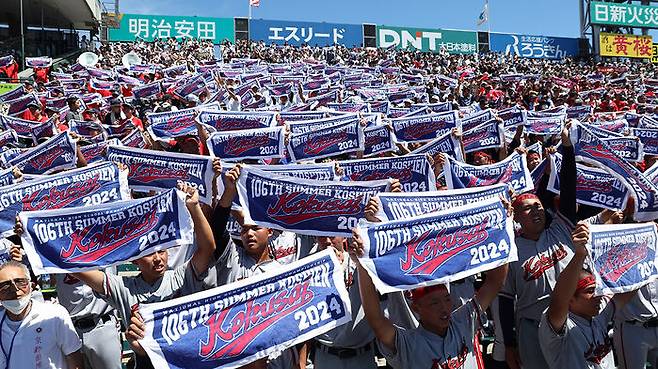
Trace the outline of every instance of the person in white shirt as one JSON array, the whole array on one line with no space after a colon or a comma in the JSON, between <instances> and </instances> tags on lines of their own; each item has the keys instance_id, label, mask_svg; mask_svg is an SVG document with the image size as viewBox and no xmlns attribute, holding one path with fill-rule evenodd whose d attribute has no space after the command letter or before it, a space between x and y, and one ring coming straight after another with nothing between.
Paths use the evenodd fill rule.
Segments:
<instances>
[{"instance_id":1,"label":"person in white shirt","mask_svg":"<svg viewBox=\"0 0 658 369\"><path fill-rule=\"evenodd\" d=\"M22 264L13 260L0 265L0 304L4 307L4 311L0 312L0 367L11 369L36 368L63 369L84 369L83 358L81 352L81 341L77 334L67 310L61 305L41 302L31 299L31 288L28 269Z\"/></svg>"}]
</instances>

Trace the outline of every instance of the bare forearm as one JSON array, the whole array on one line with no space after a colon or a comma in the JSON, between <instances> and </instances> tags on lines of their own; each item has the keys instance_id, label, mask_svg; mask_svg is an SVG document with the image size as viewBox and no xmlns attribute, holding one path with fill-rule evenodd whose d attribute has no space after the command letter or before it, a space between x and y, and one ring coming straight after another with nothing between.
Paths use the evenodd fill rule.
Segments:
<instances>
[{"instance_id":1,"label":"bare forearm","mask_svg":"<svg viewBox=\"0 0 658 369\"><path fill-rule=\"evenodd\" d=\"M551 302L548 311L548 315L549 321L555 330L561 329L565 322L569 311L569 302L576 290L579 277L582 266L585 259L585 255L579 254L575 254L567 266L560 275L551 296Z\"/></svg>"},{"instance_id":2,"label":"bare forearm","mask_svg":"<svg viewBox=\"0 0 658 369\"><path fill-rule=\"evenodd\" d=\"M194 255L193 260L194 265L197 272L202 273L207 269L209 260L215 249L215 242L212 230L200 206L198 205L188 207L194 223L195 238L197 243L198 248Z\"/></svg>"}]
</instances>

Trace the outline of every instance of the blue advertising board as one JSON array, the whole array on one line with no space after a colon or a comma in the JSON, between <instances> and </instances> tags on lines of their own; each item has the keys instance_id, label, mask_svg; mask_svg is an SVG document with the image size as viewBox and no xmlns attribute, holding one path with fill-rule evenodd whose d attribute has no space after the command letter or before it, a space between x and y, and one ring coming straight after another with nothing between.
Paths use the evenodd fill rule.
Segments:
<instances>
[{"instance_id":1,"label":"blue advertising board","mask_svg":"<svg viewBox=\"0 0 658 369\"><path fill-rule=\"evenodd\" d=\"M282 45L285 44L296 46L307 44L311 46L330 46L334 44L340 44L350 47L360 46L363 42L363 32L362 25L310 22L288 21L253 19L250 22L250 40L263 41L268 44L273 43Z\"/></svg>"},{"instance_id":2,"label":"blue advertising board","mask_svg":"<svg viewBox=\"0 0 658 369\"><path fill-rule=\"evenodd\" d=\"M542 36L522 35L490 33L490 51L499 52L530 58L561 59L567 57L579 55L579 39L575 38L552 37Z\"/></svg>"}]
</instances>

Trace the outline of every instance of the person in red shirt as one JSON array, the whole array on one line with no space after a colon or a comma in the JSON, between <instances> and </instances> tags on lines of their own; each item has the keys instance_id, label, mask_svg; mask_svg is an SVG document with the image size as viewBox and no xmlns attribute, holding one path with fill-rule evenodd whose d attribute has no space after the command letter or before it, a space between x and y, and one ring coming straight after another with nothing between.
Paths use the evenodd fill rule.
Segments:
<instances>
[{"instance_id":1,"label":"person in red shirt","mask_svg":"<svg viewBox=\"0 0 658 369\"><path fill-rule=\"evenodd\" d=\"M601 112L612 112L617 111L619 110L617 106L613 100L611 96L605 95L602 100L603 100L599 106L597 110Z\"/></svg>"},{"instance_id":2,"label":"person in red shirt","mask_svg":"<svg viewBox=\"0 0 658 369\"><path fill-rule=\"evenodd\" d=\"M133 115L134 111L134 107L130 101L125 101L122 105L122 109L126 117L126 120L131 121L133 125L135 125L140 131L144 130L142 121L138 117Z\"/></svg>"},{"instance_id":3,"label":"person in red shirt","mask_svg":"<svg viewBox=\"0 0 658 369\"><path fill-rule=\"evenodd\" d=\"M46 83L50 80L49 79L50 68L33 68L33 69L35 76L35 81L37 82Z\"/></svg>"},{"instance_id":4,"label":"person in red shirt","mask_svg":"<svg viewBox=\"0 0 658 369\"><path fill-rule=\"evenodd\" d=\"M32 102L28 104L28 109L21 114L20 118L23 119L32 121L43 122L47 121L48 117L44 114L43 114L41 110L41 106L36 102Z\"/></svg>"}]
</instances>

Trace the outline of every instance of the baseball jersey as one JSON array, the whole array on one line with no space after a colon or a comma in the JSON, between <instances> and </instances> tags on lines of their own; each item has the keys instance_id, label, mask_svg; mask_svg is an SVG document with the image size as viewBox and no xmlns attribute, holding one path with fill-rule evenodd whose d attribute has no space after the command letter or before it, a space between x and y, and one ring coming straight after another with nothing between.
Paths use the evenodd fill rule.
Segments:
<instances>
[{"instance_id":1,"label":"baseball jersey","mask_svg":"<svg viewBox=\"0 0 658 369\"><path fill-rule=\"evenodd\" d=\"M504 285L499 295L512 299L516 299L516 320L523 318L539 321L544 310L548 308L551 293L559 275L566 267L573 256L571 236L571 229L557 215L536 241L517 236L515 240L517 246L518 260L509 264L509 271Z\"/></svg>"},{"instance_id":2,"label":"baseball jersey","mask_svg":"<svg viewBox=\"0 0 658 369\"><path fill-rule=\"evenodd\" d=\"M641 287L633 297L616 315L615 319L619 321L636 321L645 322L651 319L658 318L658 279Z\"/></svg>"},{"instance_id":3,"label":"baseball jersey","mask_svg":"<svg viewBox=\"0 0 658 369\"><path fill-rule=\"evenodd\" d=\"M356 268L353 262L351 261L347 252L343 252L343 261L342 266L345 271L345 278L351 305L352 320L323 334L316 337L315 339L324 345L333 347L348 348L357 348L362 347L373 341L375 337L371 327L366 320L359 291L358 277Z\"/></svg>"},{"instance_id":4,"label":"baseball jersey","mask_svg":"<svg viewBox=\"0 0 658 369\"><path fill-rule=\"evenodd\" d=\"M46 303L32 300L32 306L30 311L24 319L18 322L11 321L5 314L4 309L0 314L0 319L2 323L0 341L5 354L0 353L0 367L11 369L36 368L61 369L68 369L65 356L73 353L81 349L81 341L78 336L68 313L64 307L58 304ZM9 363L6 362L9 356Z\"/></svg>"},{"instance_id":5,"label":"baseball jersey","mask_svg":"<svg viewBox=\"0 0 658 369\"><path fill-rule=\"evenodd\" d=\"M230 241L224 253L219 260L227 262L226 267L223 271L220 266L221 262L217 264L218 269L217 274L219 285L228 284L260 274L265 272L277 270L283 263L276 260L269 260L265 262L259 263L246 253L242 246L237 246L235 242ZM287 369L292 368L296 354L294 349L286 349L277 351L271 352L268 359L268 369Z\"/></svg>"},{"instance_id":6,"label":"baseball jersey","mask_svg":"<svg viewBox=\"0 0 658 369\"><path fill-rule=\"evenodd\" d=\"M446 335L442 337L426 330L421 325L414 329L404 329L395 325L396 333L395 344L396 352L393 352L379 342L378 343L379 349L394 369L422 369L449 368L478 369L477 360L474 354L474 338L479 325L482 312L480 307L476 300L472 299L453 312Z\"/></svg>"},{"instance_id":7,"label":"baseball jersey","mask_svg":"<svg viewBox=\"0 0 658 369\"><path fill-rule=\"evenodd\" d=\"M151 285L142 279L140 275L130 277L126 276L118 276L105 273L104 286L104 296L102 296L108 303L116 309L126 327L129 325L132 308L141 303L152 303L169 300L187 294L186 292L198 291L202 290L205 286L202 282L202 276L198 276L193 267L190 261L173 270L166 270L163 277Z\"/></svg>"},{"instance_id":8,"label":"baseball jersey","mask_svg":"<svg viewBox=\"0 0 658 369\"><path fill-rule=\"evenodd\" d=\"M70 274L55 274L57 295L59 303L66 308L73 320L84 317L98 317L111 312L114 310L106 301L96 296L91 288ZM105 273L116 274L115 267L105 269Z\"/></svg>"},{"instance_id":9,"label":"baseball jersey","mask_svg":"<svg viewBox=\"0 0 658 369\"><path fill-rule=\"evenodd\" d=\"M561 331L556 332L548 321L546 311L542 315L538 333L540 345L546 361L551 369L615 369L612 351L612 340L608 335L608 324L613 318L615 311L615 305L612 301L604 308L602 312L590 321L574 314L570 313Z\"/></svg>"}]
</instances>

